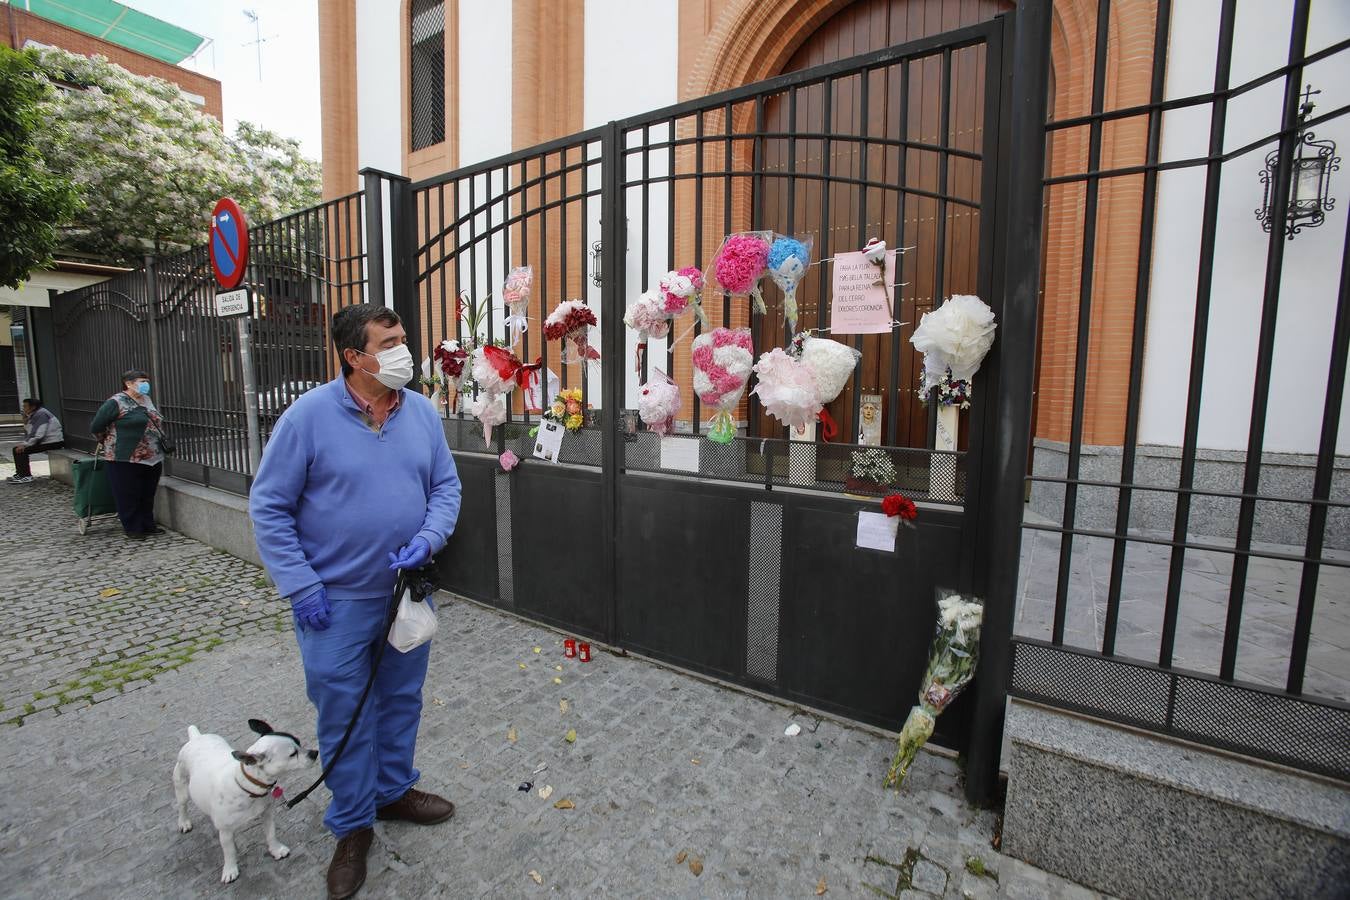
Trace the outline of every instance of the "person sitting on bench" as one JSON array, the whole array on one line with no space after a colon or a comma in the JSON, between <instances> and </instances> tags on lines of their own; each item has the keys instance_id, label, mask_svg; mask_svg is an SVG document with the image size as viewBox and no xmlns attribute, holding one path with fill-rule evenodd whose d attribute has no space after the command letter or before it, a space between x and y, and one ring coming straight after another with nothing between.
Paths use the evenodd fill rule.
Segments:
<instances>
[{"instance_id":1,"label":"person sitting on bench","mask_svg":"<svg viewBox=\"0 0 1350 900\"><path fill-rule=\"evenodd\" d=\"M64 438L61 423L50 411L44 408L40 399L28 398L21 403L26 424L23 442L15 446L12 451L16 473L6 480L12 484L33 482L30 463L32 454L64 448Z\"/></svg>"}]
</instances>

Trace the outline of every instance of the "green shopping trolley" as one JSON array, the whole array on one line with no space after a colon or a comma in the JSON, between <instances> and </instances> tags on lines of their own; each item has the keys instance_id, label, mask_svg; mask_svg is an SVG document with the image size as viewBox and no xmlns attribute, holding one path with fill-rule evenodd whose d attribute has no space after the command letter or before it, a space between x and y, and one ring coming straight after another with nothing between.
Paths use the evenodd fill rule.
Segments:
<instances>
[{"instance_id":1,"label":"green shopping trolley","mask_svg":"<svg viewBox=\"0 0 1350 900\"><path fill-rule=\"evenodd\" d=\"M74 497L73 504L75 513L79 517L78 528L81 535L85 534L93 520L116 515L116 508L109 480L105 461L96 457L76 460L73 464Z\"/></svg>"}]
</instances>

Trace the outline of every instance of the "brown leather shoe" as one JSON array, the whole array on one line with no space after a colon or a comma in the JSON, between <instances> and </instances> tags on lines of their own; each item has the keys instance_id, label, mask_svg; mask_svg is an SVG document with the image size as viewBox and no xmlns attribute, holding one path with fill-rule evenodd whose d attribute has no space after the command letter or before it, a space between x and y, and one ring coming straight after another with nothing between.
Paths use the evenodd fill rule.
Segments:
<instances>
[{"instance_id":1,"label":"brown leather shoe","mask_svg":"<svg viewBox=\"0 0 1350 900\"><path fill-rule=\"evenodd\" d=\"M365 882L367 871L366 866L367 856L373 837L373 829L365 828L349 834L338 840L327 874L327 887L329 900L346 900L356 894Z\"/></svg>"},{"instance_id":2,"label":"brown leather shoe","mask_svg":"<svg viewBox=\"0 0 1350 900\"><path fill-rule=\"evenodd\" d=\"M376 817L380 820L397 820L406 821L421 825L434 825L450 819L454 814L455 808L453 803L437 795L419 791L415 789L409 789L400 799L377 810Z\"/></svg>"}]
</instances>

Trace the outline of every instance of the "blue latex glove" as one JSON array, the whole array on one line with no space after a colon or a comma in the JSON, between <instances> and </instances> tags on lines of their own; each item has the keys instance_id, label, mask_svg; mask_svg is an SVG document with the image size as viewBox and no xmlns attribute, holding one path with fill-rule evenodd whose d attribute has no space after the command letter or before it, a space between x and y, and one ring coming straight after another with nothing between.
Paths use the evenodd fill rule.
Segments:
<instances>
[{"instance_id":1,"label":"blue latex glove","mask_svg":"<svg viewBox=\"0 0 1350 900\"><path fill-rule=\"evenodd\" d=\"M291 598L293 613L297 621L304 630L325 631L331 625L331 605L324 586L320 585L306 594Z\"/></svg>"},{"instance_id":2,"label":"blue latex glove","mask_svg":"<svg viewBox=\"0 0 1350 900\"><path fill-rule=\"evenodd\" d=\"M424 565L431 558L431 549L429 544L424 538L415 537L396 553L389 553L390 570L409 569L415 569Z\"/></svg>"}]
</instances>

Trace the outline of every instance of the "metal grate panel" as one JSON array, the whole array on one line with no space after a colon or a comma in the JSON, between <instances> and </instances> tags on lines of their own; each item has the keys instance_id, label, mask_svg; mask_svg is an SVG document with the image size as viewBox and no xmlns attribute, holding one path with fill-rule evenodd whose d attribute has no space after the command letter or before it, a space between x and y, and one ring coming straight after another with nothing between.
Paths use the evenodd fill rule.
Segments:
<instances>
[{"instance_id":1,"label":"metal grate panel","mask_svg":"<svg viewBox=\"0 0 1350 900\"><path fill-rule=\"evenodd\" d=\"M508 606L514 606L514 587L511 508L511 477L507 472L498 471L495 477L494 488L496 504L498 576L499 587L498 591L501 601Z\"/></svg>"},{"instance_id":2,"label":"metal grate panel","mask_svg":"<svg viewBox=\"0 0 1350 900\"><path fill-rule=\"evenodd\" d=\"M1164 727L1167 720L1169 680L1167 675L1105 659L1060 652L1042 652L1044 648L1017 642L1013 662L1012 692L1052 702L1087 707L1107 716L1157 727Z\"/></svg>"},{"instance_id":3,"label":"metal grate panel","mask_svg":"<svg viewBox=\"0 0 1350 900\"><path fill-rule=\"evenodd\" d=\"M1147 727L1162 733L1350 781L1350 708L1305 700L1293 696L1057 647L1035 641L1015 640L1011 694L1110 720Z\"/></svg>"},{"instance_id":4,"label":"metal grate panel","mask_svg":"<svg viewBox=\"0 0 1350 900\"><path fill-rule=\"evenodd\" d=\"M751 505L746 642L746 671L749 676L772 682L777 680L778 645L782 552L783 506L773 503L752 501Z\"/></svg>"},{"instance_id":5,"label":"metal grate panel","mask_svg":"<svg viewBox=\"0 0 1350 900\"><path fill-rule=\"evenodd\" d=\"M410 110L412 150L417 150L443 142L445 138L445 24L443 0L414 0L410 12L411 49L410 62Z\"/></svg>"},{"instance_id":6,"label":"metal grate panel","mask_svg":"<svg viewBox=\"0 0 1350 900\"><path fill-rule=\"evenodd\" d=\"M1350 711L1301 701L1296 698L1247 689L1234 684L1179 677L1177 683L1173 727L1174 733L1203 742L1244 752L1255 752L1268 758L1350 780Z\"/></svg>"}]
</instances>

